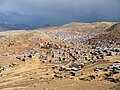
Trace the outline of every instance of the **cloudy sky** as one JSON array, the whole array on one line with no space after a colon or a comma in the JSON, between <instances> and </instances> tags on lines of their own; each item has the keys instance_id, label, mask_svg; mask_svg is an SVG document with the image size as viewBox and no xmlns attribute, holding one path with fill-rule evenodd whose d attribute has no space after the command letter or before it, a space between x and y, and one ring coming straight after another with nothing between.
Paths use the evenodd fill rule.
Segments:
<instances>
[{"instance_id":1,"label":"cloudy sky","mask_svg":"<svg viewBox=\"0 0 120 90\"><path fill-rule=\"evenodd\" d=\"M25 24L35 26L37 26L49 23L54 23L59 25L64 24L70 22L76 22L74 21L81 22L87 22L106 21L120 21L120 0L0 0L0 22L11 23Z\"/></svg>"}]
</instances>

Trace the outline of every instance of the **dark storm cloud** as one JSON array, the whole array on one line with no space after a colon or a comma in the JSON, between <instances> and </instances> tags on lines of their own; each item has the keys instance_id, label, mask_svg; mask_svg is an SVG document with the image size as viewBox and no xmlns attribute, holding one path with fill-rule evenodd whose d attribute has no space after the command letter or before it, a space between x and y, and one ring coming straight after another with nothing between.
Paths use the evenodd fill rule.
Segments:
<instances>
[{"instance_id":1,"label":"dark storm cloud","mask_svg":"<svg viewBox=\"0 0 120 90\"><path fill-rule=\"evenodd\" d=\"M74 21L88 22L97 21L120 21L120 0L0 0L0 16L3 18L0 18L0 20L5 21L3 22L21 23L33 25L39 25L47 23L54 23L61 24ZM4 20L1 19L5 18L4 19Z\"/></svg>"}]
</instances>

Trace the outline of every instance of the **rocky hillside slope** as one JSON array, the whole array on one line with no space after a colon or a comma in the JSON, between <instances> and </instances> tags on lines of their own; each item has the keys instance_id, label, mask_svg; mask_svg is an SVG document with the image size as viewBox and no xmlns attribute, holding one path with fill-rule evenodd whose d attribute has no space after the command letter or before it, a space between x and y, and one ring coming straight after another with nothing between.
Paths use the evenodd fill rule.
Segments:
<instances>
[{"instance_id":1,"label":"rocky hillside slope","mask_svg":"<svg viewBox=\"0 0 120 90\"><path fill-rule=\"evenodd\" d=\"M97 36L94 38L103 39L108 39L106 40L112 39L110 40L115 39L120 39L120 23L117 23L115 24L109 28L105 30L106 31Z\"/></svg>"}]
</instances>

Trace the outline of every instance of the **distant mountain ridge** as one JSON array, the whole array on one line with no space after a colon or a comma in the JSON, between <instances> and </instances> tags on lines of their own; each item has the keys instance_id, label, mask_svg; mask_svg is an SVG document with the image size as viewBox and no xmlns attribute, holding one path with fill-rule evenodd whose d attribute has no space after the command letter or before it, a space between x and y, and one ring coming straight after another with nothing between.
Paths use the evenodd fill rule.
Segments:
<instances>
[{"instance_id":1,"label":"distant mountain ridge","mask_svg":"<svg viewBox=\"0 0 120 90\"><path fill-rule=\"evenodd\" d=\"M23 24L10 24L4 23L0 23L0 31L5 30L27 30L31 29L31 27Z\"/></svg>"},{"instance_id":2,"label":"distant mountain ridge","mask_svg":"<svg viewBox=\"0 0 120 90\"><path fill-rule=\"evenodd\" d=\"M58 25L50 23L48 24L46 24L40 27L41 28L46 28L44 29L49 28L58 27Z\"/></svg>"}]
</instances>

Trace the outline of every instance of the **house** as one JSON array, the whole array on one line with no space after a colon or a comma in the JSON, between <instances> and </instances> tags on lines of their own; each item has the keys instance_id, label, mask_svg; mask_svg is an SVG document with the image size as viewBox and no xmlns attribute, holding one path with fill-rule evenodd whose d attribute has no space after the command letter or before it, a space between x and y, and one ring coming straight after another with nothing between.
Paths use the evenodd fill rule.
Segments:
<instances>
[{"instance_id":1,"label":"house","mask_svg":"<svg viewBox=\"0 0 120 90\"><path fill-rule=\"evenodd\" d=\"M14 66L17 65L17 62L12 62L13 67Z\"/></svg>"},{"instance_id":2,"label":"house","mask_svg":"<svg viewBox=\"0 0 120 90\"><path fill-rule=\"evenodd\" d=\"M3 71L10 70L11 68L8 64L7 66L3 66Z\"/></svg>"},{"instance_id":3,"label":"house","mask_svg":"<svg viewBox=\"0 0 120 90\"><path fill-rule=\"evenodd\" d=\"M95 71L102 71L104 69L102 67L98 67L93 70Z\"/></svg>"},{"instance_id":4,"label":"house","mask_svg":"<svg viewBox=\"0 0 120 90\"><path fill-rule=\"evenodd\" d=\"M73 71L79 71L81 69L73 67L70 69Z\"/></svg>"},{"instance_id":5,"label":"house","mask_svg":"<svg viewBox=\"0 0 120 90\"><path fill-rule=\"evenodd\" d=\"M116 60L115 63L120 63L120 60Z\"/></svg>"},{"instance_id":6,"label":"house","mask_svg":"<svg viewBox=\"0 0 120 90\"><path fill-rule=\"evenodd\" d=\"M67 71L71 71L71 68L65 66L61 66L60 69L60 71L64 71L63 70Z\"/></svg>"},{"instance_id":7,"label":"house","mask_svg":"<svg viewBox=\"0 0 120 90\"><path fill-rule=\"evenodd\" d=\"M113 70L112 72L113 74L117 74L120 73L120 70Z\"/></svg>"},{"instance_id":8,"label":"house","mask_svg":"<svg viewBox=\"0 0 120 90\"><path fill-rule=\"evenodd\" d=\"M80 74L80 72L72 71L70 73L71 76L79 76Z\"/></svg>"}]
</instances>

